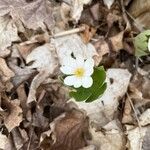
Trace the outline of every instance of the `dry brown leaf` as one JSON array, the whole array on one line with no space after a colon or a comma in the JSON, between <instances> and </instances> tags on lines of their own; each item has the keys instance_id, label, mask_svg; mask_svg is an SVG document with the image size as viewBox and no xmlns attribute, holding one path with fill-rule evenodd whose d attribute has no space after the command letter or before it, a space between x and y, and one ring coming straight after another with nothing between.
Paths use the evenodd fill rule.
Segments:
<instances>
[{"instance_id":1,"label":"dry brown leaf","mask_svg":"<svg viewBox=\"0 0 150 150\"><path fill-rule=\"evenodd\" d=\"M133 4L132 2L129 8L129 13L135 18L134 22L135 20L135 26L136 24L137 28L142 29L140 28L146 27L148 30L150 27L150 17L149 19L150 12L149 7L150 9L150 1L148 0L144 0L142 1L138 0L134 0Z\"/></svg>"},{"instance_id":2,"label":"dry brown leaf","mask_svg":"<svg viewBox=\"0 0 150 150\"><path fill-rule=\"evenodd\" d=\"M14 72L9 69L4 59L2 58L0 58L0 75L3 82L7 82L6 81L10 80L10 78L14 77L15 73L14 75Z\"/></svg>"},{"instance_id":3,"label":"dry brown leaf","mask_svg":"<svg viewBox=\"0 0 150 150\"><path fill-rule=\"evenodd\" d=\"M3 16L7 14L11 15L11 17L15 20L16 20L20 19L25 25L26 26L30 29L37 29L38 27L42 27L44 26L44 22L49 28L51 28L54 22L53 21L52 12L52 8L48 5L50 5L49 1L45 0L37 0L28 2L25 0L4 0L6 1L0 0L0 16Z\"/></svg>"},{"instance_id":4,"label":"dry brown leaf","mask_svg":"<svg viewBox=\"0 0 150 150\"><path fill-rule=\"evenodd\" d=\"M7 144L8 140L7 136L3 134L0 132L0 149L5 149L5 145Z\"/></svg>"},{"instance_id":5,"label":"dry brown leaf","mask_svg":"<svg viewBox=\"0 0 150 150\"><path fill-rule=\"evenodd\" d=\"M110 39L106 40L105 39L104 37L100 37L99 40L94 43L95 49L97 50L98 54L99 55L94 56L95 61L97 65L100 63L104 55L105 55L111 52L112 51L117 52L122 49L123 49L123 39L124 31L121 32L114 36L109 38Z\"/></svg>"},{"instance_id":6,"label":"dry brown leaf","mask_svg":"<svg viewBox=\"0 0 150 150\"><path fill-rule=\"evenodd\" d=\"M125 105L123 114L122 123L132 123L133 122L132 113L131 115L132 111L132 110L129 99L127 98L125 102Z\"/></svg>"},{"instance_id":7,"label":"dry brown leaf","mask_svg":"<svg viewBox=\"0 0 150 150\"><path fill-rule=\"evenodd\" d=\"M0 50L4 50L9 46L11 45L13 41L18 41L19 39L17 31L17 28L12 19L7 15L3 16L5 17L0 17Z\"/></svg>"},{"instance_id":8,"label":"dry brown leaf","mask_svg":"<svg viewBox=\"0 0 150 150\"><path fill-rule=\"evenodd\" d=\"M88 121L85 115L81 112L76 110L72 110L71 112L67 112L66 114L61 116L57 118L52 122L50 126L51 126L51 131L50 133L49 131L49 136L51 132L52 133L53 144L49 145L49 150L76 150L85 146L86 144L86 142L84 138L84 133L87 131L88 127ZM44 144L44 140L46 140L46 138L45 137L42 141ZM42 145L45 146L47 145Z\"/></svg>"},{"instance_id":9,"label":"dry brown leaf","mask_svg":"<svg viewBox=\"0 0 150 150\"><path fill-rule=\"evenodd\" d=\"M24 68L24 69L19 67L15 65L11 62L10 61L9 66L15 74L14 78L13 76L12 79L12 83L15 88L17 87L22 83L30 78L30 77L35 75L36 74L37 74L36 70L35 70L28 68Z\"/></svg>"},{"instance_id":10,"label":"dry brown leaf","mask_svg":"<svg viewBox=\"0 0 150 150\"><path fill-rule=\"evenodd\" d=\"M112 50L116 52L117 52L122 49L123 49L123 39L124 31L121 32L114 36L110 38L110 40L112 44Z\"/></svg>"},{"instance_id":11,"label":"dry brown leaf","mask_svg":"<svg viewBox=\"0 0 150 150\"><path fill-rule=\"evenodd\" d=\"M88 44L89 42L96 32L96 29L87 25L82 25L86 28L85 29L84 31L80 33L80 35L82 39L85 44Z\"/></svg>"},{"instance_id":12,"label":"dry brown leaf","mask_svg":"<svg viewBox=\"0 0 150 150\"><path fill-rule=\"evenodd\" d=\"M4 123L7 128L9 132L14 128L20 125L20 121L21 123L23 119L22 116L22 110L19 105L20 105L20 103L17 99L12 101L10 101L6 99L5 98L2 102L3 106L6 108L6 112L9 114L6 114L2 117L4 117Z\"/></svg>"},{"instance_id":13,"label":"dry brown leaf","mask_svg":"<svg viewBox=\"0 0 150 150\"><path fill-rule=\"evenodd\" d=\"M95 48L97 51L98 55L93 57L95 58L94 59L96 63L96 65L100 65L99 64L101 61L103 56L108 53L110 52L109 46L105 40L104 37L101 37L98 41L94 43Z\"/></svg>"},{"instance_id":14,"label":"dry brown leaf","mask_svg":"<svg viewBox=\"0 0 150 150\"><path fill-rule=\"evenodd\" d=\"M8 136L8 139L6 144L4 150L19 149L22 149L20 148L24 147L25 144L28 140L29 139L27 134L25 130L23 129L18 128L14 128Z\"/></svg>"}]
</instances>

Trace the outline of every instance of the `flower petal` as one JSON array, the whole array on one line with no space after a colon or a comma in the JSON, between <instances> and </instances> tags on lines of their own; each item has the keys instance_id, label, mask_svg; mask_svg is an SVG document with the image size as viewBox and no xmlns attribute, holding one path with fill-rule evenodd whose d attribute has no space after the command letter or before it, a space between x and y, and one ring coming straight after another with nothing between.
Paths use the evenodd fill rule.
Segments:
<instances>
[{"instance_id":1,"label":"flower petal","mask_svg":"<svg viewBox=\"0 0 150 150\"><path fill-rule=\"evenodd\" d=\"M69 86L71 86L75 84L76 82L76 77L74 76L68 76L64 79L64 83Z\"/></svg>"},{"instance_id":2,"label":"flower petal","mask_svg":"<svg viewBox=\"0 0 150 150\"><path fill-rule=\"evenodd\" d=\"M94 60L91 58L90 58L86 60L84 65L85 71L85 76L89 76L93 74L94 68L93 70L94 64Z\"/></svg>"},{"instance_id":3,"label":"flower petal","mask_svg":"<svg viewBox=\"0 0 150 150\"><path fill-rule=\"evenodd\" d=\"M148 40L148 49L150 53L150 37Z\"/></svg>"},{"instance_id":4,"label":"flower petal","mask_svg":"<svg viewBox=\"0 0 150 150\"><path fill-rule=\"evenodd\" d=\"M84 61L83 56L82 58L79 54L76 58L76 63L77 67L83 67L84 65Z\"/></svg>"},{"instance_id":5,"label":"flower petal","mask_svg":"<svg viewBox=\"0 0 150 150\"><path fill-rule=\"evenodd\" d=\"M74 59L70 56L71 57L64 58L62 64L64 66L68 66L72 68L76 68L76 60Z\"/></svg>"},{"instance_id":6,"label":"flower petal","mask_svg":"<svg viewBox=\"0 0 150 150\"><path fill-rule=\"evenodd\" d=\"M73 74L73 69L71 67L67 66L63 66L61 67L60 68L61 72L67 75L69 75Z\"/></svg>"},{"instance_id":7,"label":"flower petal","mask_svg":"<svg viewBox=\"0 0 150 150\"><path fill-rule=\"evenodd\" d=\"M93 74L94 70L93 68L86 68L85 71L85 76L91 76Z\"/></svg>"},{"instance_id":8,"label":"flower petal","mask_svg":"<svg viewBox=\"0 0 150 150\"><path fill-rule=\"evenodd\" d=\"M82 78L76 78L76 82L74 83L74 87L77 88L79 88L82 84Z\"/></svg>"},{"instance_id":9,"label":"flower petal","mask_svg":"<svg viewBox=\"0 0 150 150\"><path fill-rule=\"evenodd\" d=\"M93 79L90 77L84 77L82 80L82 85L84 88L88 88L92 86L93 82Z\"/></svg>"},{"instance_id":10,"label":"flower petal","mask_svg":"<svg viewBox=\"0 0 150 150\"><path fill-rule=\"evenodd\" d=\"M93 67L94 67L94 60L91 58L90 58L86 60L85 63L84 67L86 68Z\"/></svg>"}]
</instances>

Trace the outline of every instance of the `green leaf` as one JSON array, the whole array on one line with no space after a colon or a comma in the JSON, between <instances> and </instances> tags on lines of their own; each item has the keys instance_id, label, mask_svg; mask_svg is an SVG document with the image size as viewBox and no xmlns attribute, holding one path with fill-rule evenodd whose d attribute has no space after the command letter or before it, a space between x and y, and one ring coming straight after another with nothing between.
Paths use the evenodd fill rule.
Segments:
<instances>
[{"instance_id":1,"label":"green leaf","mask_svg":"<svg viewBox=\"0 0 150 150\"><path fill-rule=\"evenodd\" d=\"M147 30L143 32L136 36L134 40L135 54L135 56L139 57L143 56L148 55L148 40L150 36L150 30Z\"/></svg>"},{"instance_id":2,"label":"green leaf","mask_svg":"<svg viewBox=\"0 0 150 150\"><path fill-rule=\"evenodd\" d=\"M106 74L104 68L102 67L98 67L94 69L94 72L92 76L93 80L93 85L89 88L84 88L82 87L75 89L75 91L70 92L70 96L75 98L76 101L82 101L91 102L95 100L101 95L103 94L106 89L106 83L104 83L106 78Z\"/></svg>"},{"instance_id":3,"label":"green leaf","mask_svg":"<svg viewBox=\"0 0 150 150\"><path fill-rule=\"evenodd\" d=\"M101 86L103 87L99 87L96 91L95 89L95 93L94 91L93 94L84 102L88 102L86 103L91 102L92 102L92 101L97 99L101 97L104 93L107 87L107 83L105 83Z\"/></svg>"}]
</instances>

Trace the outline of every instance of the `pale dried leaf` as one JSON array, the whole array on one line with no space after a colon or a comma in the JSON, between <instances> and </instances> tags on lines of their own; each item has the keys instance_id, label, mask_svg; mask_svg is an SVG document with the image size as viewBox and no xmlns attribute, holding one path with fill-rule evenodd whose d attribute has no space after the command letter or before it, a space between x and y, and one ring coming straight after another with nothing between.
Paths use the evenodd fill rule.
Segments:
<instances>
[{"instance_id":1,"label":"pale dried leaf","mask_svg":"<svg viewBox=\"0 0 150 150\"><path fill-rule=\"evenodd\" d=\"M144 113L143 112L139 118L140 122L140 123L142 126L146 126L146 125L150 124L150 109L147 109Z\"/></svg>"},{"instance_id":2,"label":"pale dried leaf","mask_svg":"<svg viewBox=\"0 0 150 150\"><path fill-rule=\"evenodd\" d=\"M131 75L128 70L122 69L108 69L107 74L107 78L106 80L107 84L107 88L103 96L95 101L91 103L79 102L75 102L78 106L80 108L85 110L91 121L103 126L104 125L112 120L115 112L117 109L119 102L119 101L125 94L127 90L131 76ZM112 79L112 83L110 82Z\"/></svg>"},{"instance_id":3,"label":"pale dried leaf","mask_svg":"<svg viewBox=\"0 0 150 150\"><path fill-rule=\"evenodd\" d=\"M4 50L5 49L12 44L13 40L14 41L20 40L19 39L17 31L17 28L12 19L7 15L3 16L5 17L0 17L0 46L1 50Z\"/></svg>"},{"instance_id":4,"label":"pale dried leaf","mask_svg":"<svg viewBox=\"0 0 150 150\"><path fill-rule=\"evenodd\" d=\"M150 146L150 128L148 128L148 129L145 136L143 140L142 146L143 150L149 150Z\"/></svg>"},{"instance_id":5,"label":"pale dried leaf","mask_svg":"<svg viewBox=\"0 0 150 150\"><path fill-rule=\"evenodd\" d=\"M94 57L92 56L97 55L97 53L93 45L89 43L88 44L84 44L82 40L79 35L73 34L75 35L71 35L67 36L54 39L53 38L53 42L55 45L57 52L60 63L62 63L63 59L66 59L66 57L71 56L72 52L75 57L79 55L80 55L85 59L86 59L90 57Z\"/></svg>"},{"instance_id":6,"label":"pale dried leaf","mask_svg":"<svg viewBox=\"0 0 150 150\"><path fill-rule=\"evenodd\" d=\"M7 144L8 139L6 135L5 135L0 132L0 149L4 149L6 144Z\"/></svg>"},{"instance_id":7,"label":"pale dried leaf","mask_svg":"<svg viewBox=\"0 0 150 150\"><path fill-rule=\"evenodd\" d=\"M72 8L71 15L74 20L78 21L80 19L82 11L83 11L83 6L91 2L91 0L72 0Z\"/></svg>"},{"instance_id":8,"label":"pale dried leaf","mask_svg":"<svg viewBox=\"0 0 150 150\"><path fill-rule=\"evenodd\" d=\"M96 129L94 128L90 128L90 130L92 137L92 141L90 141L90 144L93 144L97 146L97 150L122 150L124 148L125 144L125 138L122 132L121 132L117 130L113 129L109 131L107 131L104 133L100 131L96 131Z\"/></svg>"},{"instance_id":9,"label":"pale dried leaf","mask_svg":"<svg viewBox=\"0 0 150 150\"><path fill-rule=\"evenodd\" d=\"M30 29L37 29L38 27L42 27L44 26L44 22L50 29L54 22L53 21L52 12L52 8L49 7L49 2L46 0L37 0L30 2L25 1L27 0L4 0L6 1L0 0L0 16L3 16L9 13L14 20L18 20L19 19Z\"/></svg>"},{"instance_id":10,"label":"pale dried leaf","mask_svg":"<svg viewBox=\"0 0 150 150\"><path fill-rule=\"evenodd\" d=\"M4 59L2 58L0 58L0 75L3 81L5 82L9 80L11 79L9 78L11 78L15 75L14 72L9 69Z\"/></svg>"},{"instance_id":11,"label":"pale dried leaf","mask_svg":"<svg viewBox=\"0 0 150 150\"><path fill-rule=\"evenodd\" d=\"M142 144L144 137L145 136L148 129L147 127L142 127L140 130L139 127L135 128L130 130L130 129L128 131L128 128L129 128L131 127L128 127L127 128L127 132L128 136L127 135L128 139L128 149L131 150L141 150L140 147L141 143Z\"/></svg>"},{"instance_id":12,"label":"pale dried leaf","mask_svg":"<svg viewBox=\"0 0 150 150\"><path fill-rule=\"evenodd\" d=\"M109 10L114 2L114 0L103 0L105 5L108 7Z\"/></svg>"},{"instance_id":13,"label":"pale dried leaf","mask_svg":"<svg viewBox=\"0 0 150 150\"><path fill-rule=\"evenodd\" d=\"M29 139L27 134L25 130L24 129L16 128L18 127L14 128L8 136L8 139L4 149L5 150L20 149L23 147L24 147L25 144L28 140Z\"/></svg>"},{"instance_id":14,"label":"pale dried leaf","mask_svg":"<svg viewBox=\"0 0 150 150\"><path fill-rule=\"evenodd\" d=\"M40 46L36 48L28 55L26 59L26 63L28 63L32 62L34 63L27 67L30 68L35 68L39 71L42 70L46 70L50 74L54 73L54 71L56 68L58 64L57 59L55 52L55 50L53 46L49 44L45 44L45 45Z\"/></svg>"},{"instance_id":15,"label":"pale dried leaf","mask_svg":"<svg viewBox=\"0 0 150 150\"><path fill-rule=\"evenodd\" d=\"M31 84L29 93L27 103L31 103L32 101L36 101L36 95L35 97L36 91L36 89L51 75L55 72L58 66L57 58L55 52L55 50L53 46L49 44L44 44L46 45L40 46L36 48L27 56L26 61L27 63L32 62L34 62L27 68L34 68L38 70L40 72L34 78Z\"/></svg>"},{"instance_id":16,"label":"pale dried leaf","mask_svg":"<svg viewBox=\"0 0 150 150\"><path fill-rule=\"evenodd\" d=\"M21 121L23 120L22 114L22 110L19 105L20 105L19 101L17 100L10 101L5 99L5 101L3 102L5 106L6 107L8 112L9 112L8 116L4 116L4 123L7 128L9 132L14 128L17 126L19 126Z\"/></svg>"}]
</instances>

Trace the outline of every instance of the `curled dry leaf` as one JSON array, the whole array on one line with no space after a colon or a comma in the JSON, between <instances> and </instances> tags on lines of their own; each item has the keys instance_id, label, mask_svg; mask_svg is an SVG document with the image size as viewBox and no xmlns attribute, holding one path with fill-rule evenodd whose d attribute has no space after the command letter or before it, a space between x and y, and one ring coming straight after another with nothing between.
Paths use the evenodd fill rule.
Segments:
<instances>
[{"instance_id":1,"label":"curled dry leaf","mask_svg":"<svg viewBox=\"0 0 150 150\"><path fill-rule=\"evenodd\" d=\"M72 18L78 22L79 18L80 19L82 11L83 11L83 6L86 5L92 1L90 0L81 0L83 1L77 0L71 0L71 7L72 5L71 10L71 14Z\"/></svg>"},{"instance_id":2,"label":"curled dry leaf","mask_svg":"<svg viewBox=\"0 0 150 150\"><path fill-rule=\"evenodd\" d=\"M37 29L38 27L42 27L44 26L44 22L50 29L54 23L53 20L52 13L52 9L48 0L37 0L30 2L25 1L27 0L4 0L6 1L0 0L0 16L3 16L7 14L11 15L11 17L15 20L16 20L20 19L25 25L27 27L30 29Z\"/></svg>"},{"instance_id":3,"label":"curled dry leaf","mask_svg":"<svg viewBox=\"0 0 150 150\"><path fill-rule=\"evenodd\" d=\"M95 101L91 103L78 102L74 102L78 105L79 108L84 109L89 117L91 122L94 122L98 124L103 126L111 120L113 119L115 111L117 111L117 106L118 108L119 101L125 94L127 90L131 76L131 75L128 70L122 69L108 69L107 74L106 83L107 81L107 88L103 96Z\"/></svg>"},{"instance_id":4,"label":"curled dry leaf","mask_svg":"<svg viewBox=\"0 0 150 150\"><path fill-rule=\"evenodd\" d=\"M85 59L89 58L90 57L94 57L92 56L97 55L97 53L93 45L89 43L88 44L84 44L81 38L76 34L72 35L71 35L63 37L57 38L52 41L55 45L57 53L60 63L62 63L63 59L67 59L65 58L72 55L72 52L75 57L79 55L80 55Z\"/></svg>"},{"instance_id":5,"label":"curled dry leaf","mask_svg":"<svg viewBox=\"0 0 150 150\"><path fill-rule=\"evenodd\" d=\"M11 78L15 75L14 72L11 71L8 67L4 59L2 58L0 58L0 75L2 79L3 82L5 82L9 80L11 79L9 78Z\"/></svg>"},{"instance_id":6,"label":"curled dry leaf","mask_svg":"<svg viewBox=\"0 0 150 150\"><path fill-rule=\"evenodd\" d=\"M109 38L110 39L106 40L104 39L106 38L102 37L97 41L94 43L94 45L98 53L99 54L94 57L94 58L97 65L101 62L103 56L106 54L110 53L112 51L117 52L122 49L123 49L123 37L124 33L123 31L114 36Z\"/></svg>"},{"instance_id":7,"label":"curled dry leaf","mask_svg":"<svg viewBox=\"0 0 150 150\"><path fill-rule=\"evenodd\" d=\"M127 135L128 140L128 144L127 146L129 150L141 150L142 147L140 147L144 144L142 144L148 130L149 130L149 126L147 127L143 127L140 129L139 127L135 128L129 126L125 126L127 127L127 133L128 137ZM132 128L134 129L131 129Z\"/></svg>"},{"instance_id":8,"label":"curled dry leaf","mask_svg":"<svg viewBox=\"0 0 150 150\"><path fill-rule=\"evenodd\" d=\"M10 46L13 41L15 41L19 40L18 34L17 32L17 28L15 24L11 18L9 17L11 16L6 15L2 17L0 17L0 50L4 50L9 46Z\"/></svg>"},{"instance_id":9,"label":"curled dry leaf","mask_svg":"<svg viewBox=\"0 0 150 150\"><path fill-rule=\"evenodd\" d=\"M21 68L17 66L10 62L9 65L9 66L15 74L15 76L11 78L13 79L11 80L14 87L16 88L17 87L22 83L27 80L32 76L36 74L37 74L36 70L35 70L28 68Z\"/></svg>"},{"instance_id":10,"label":"curled dry leaf","mask_svg":"<svg viewBox=\"0 0 150 150\"><path fill-rule=\"evenodd\" d=\"M135 18L134 22L135 21L137 28L138 28L142 29L140 28L145 27L149 29L150 27L150 17L149 19L150 12L149 7L150 9L150 1L148 0L139 1L141 0L134 0L136 1L132 2L129 8L129 13Z\"/></svg>"},{"instance_id":11,"label":"curled dry leaf","mask_svg":"<svg viewBox=\"0 0 150 150\"><path fill-rule=\"evenodd\" d=\"M84 138L85 134L88 130L88 121L84 113L81 112L77 110L72 110L71 112L67 112L67 113L57 118L50 124L52 136L53 142L53 144L50 144L49 147L50 150L76 150L85 146L86 144L86 142ZM46 136L41 143L42 144L46 140ZM47 145L42 145L45 146ZM49 133L50 135L50 132Z\"/></svg>"},{"instance_id":12,"label":"curled dry leaf","mask_svg":"<svg viewBox=\"0 0 150 150\"><path fill-rule=\"evenodd\" d=\"M29 139L27 134L25 130L23 129L21 129L17 127L15 128L14 128L8 136L8 139L6 144L4 150L16 149L20 149L24 147L26 142L29 140L27 139Z\"/></svg>"},{"instance_id":13,"label":"curled dry leaf","mask_svg":"<svg viewBox=\"0 0 150 150\"><path fill-rule=\"evenodd\" d=\"M20 104L19 100L15 99L17 100L9 101L8 99L4 99L2 102L2 104L6 109L6 113L4 113L4 123L7 128L9 132L14 128L20 125L20 121L21 123L23 119L22 116L22 110L19 105L20 105Z\"/></svg>"},{"instance_id":14,"label":"curled dry leaf","mask_svg":"<svg viewBox=\"0 0 150 150\"><path fill-rule=\"evenodd\" d=\"M150 109L148 109L143 113L142 113L139 119L140 120L140 124L143 126L145 126L149 124L150 124Z\"/></svg>"},{"instance_id":15,"label":"curled dry leaf","mask_svg":"<svg viewBox=\"0 0 150 150\"><path fill-rule=\"evenodd\" d=\"M58 66L57 58L56 56L54 47L49 44L44 44L46 45L40 46L36 48L27 56L26 61L28 63L33 62L28 68L34 68L38 70L40 72L34 78L31 84L29 93L27 103L29 103L36 100L36 95L35 97L36 91L36 90L50 75L54 74L54 72Z\"/></svg>"}]
</instances>

